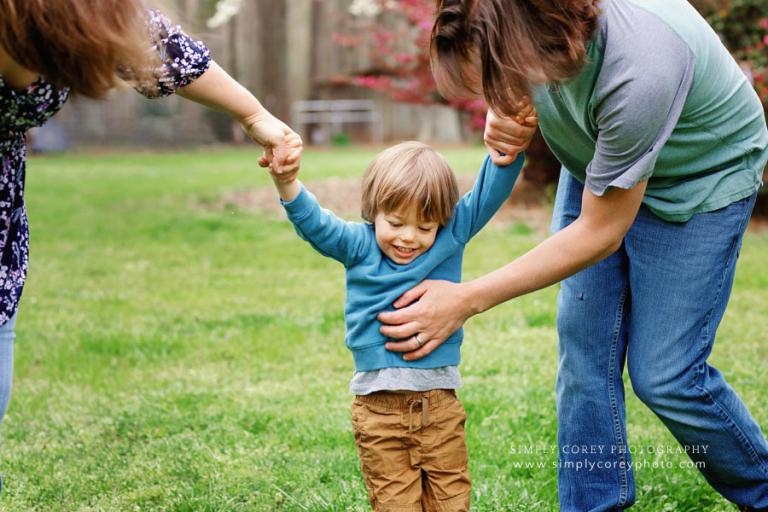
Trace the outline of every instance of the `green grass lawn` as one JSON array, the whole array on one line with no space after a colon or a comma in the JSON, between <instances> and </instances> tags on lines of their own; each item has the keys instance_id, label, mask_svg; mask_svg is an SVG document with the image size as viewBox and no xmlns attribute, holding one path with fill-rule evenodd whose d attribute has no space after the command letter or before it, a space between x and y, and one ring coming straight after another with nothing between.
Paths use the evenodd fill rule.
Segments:
<instances>
[{"instance_id":1,"label":"green grass lawn","mask_svg":"<svg viewBox=\"0 0 768 512\"><path fill-rule=\"evenodd\" d=\"M118 154L32 158L28 165L27 199L32 235L31 271L19 314L14 392L2 432L3 511L198 511L365 511L368 506L351 434L348 389L353 362L343 343L343 269L312 251L277 213L257 213L234 206L208 207L230 192L271 186L267 175L256 167L257 152L236 149L164 154ZM508 303L468 322L462 370L466 383L460 394L469 415L467 426L475 511L544 511L556 509L554 378L556 370L555 287ZM768 234L750 233L743 249L735 290L712 359L741 394L761 425L768 426L765 330L768 326ZM665 467L638 469L638 511L725 511L731 509L679 455L638 457ZM486 228L468 248L464 276L471 279L504 263L535 245L545 233L513 223ZM347 149L331 152L307 151L302 178L311 183L334 177L358 178L374 151L365 149ZM676 446L674 440L655 417L628 391L629 438L636 445ZM474 173L484 153L479 148L446 150L450 161L461 173ZM519 454L521 446L542 448L536 455Z\"/></svg>"}]
</instances>

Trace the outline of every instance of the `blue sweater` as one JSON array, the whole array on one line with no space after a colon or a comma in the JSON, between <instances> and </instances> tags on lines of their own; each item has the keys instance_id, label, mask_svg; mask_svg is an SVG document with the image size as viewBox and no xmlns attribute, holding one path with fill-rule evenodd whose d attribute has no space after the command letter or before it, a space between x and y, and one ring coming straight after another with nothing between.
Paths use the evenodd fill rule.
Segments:
<instances>
[{"instance_id":1,"label":"blue sweater","mask_svg":"<svg viewBox=\"0 0 768 512\"><path fill-rule=\"evenodd\" d=\"M393 310L392 304L403 293L426 279L435 279L460 282L463 252L466 244L491 218L508 197L523 165L524 158L521 154L510 166L499 168L487 156L472 190L463 196L455 208L449 223L438 231L434 245L413 261L403 265L394 262L387 258L377 245L373 226L369 223L347 222L338 218L331 212L320 207L315 197L304 188L294 200L282 203L299 236L311 244L317 251L342 263L346 269L346 302L345 306L346 344L353 354L356 371L367 371L393 367L434 368L459 364L463 329L458 330L428 356L416 361L404 361L401 353L385 350L386 339L379 331L381 324L376 317L380 312Z\"/></svg>"}]
</instances>

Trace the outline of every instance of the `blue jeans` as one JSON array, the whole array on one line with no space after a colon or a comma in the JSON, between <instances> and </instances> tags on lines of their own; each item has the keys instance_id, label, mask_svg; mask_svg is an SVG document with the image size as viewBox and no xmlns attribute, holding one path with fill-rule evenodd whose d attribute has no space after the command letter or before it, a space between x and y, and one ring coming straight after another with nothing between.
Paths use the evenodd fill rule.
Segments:
<instances>
[{"instance_id":1,"label":"blue jeans","mask_svg":"<svg viewBox=\"0 0 768 512\"><path fill-rule=\"evenodd\" d=\"M15 313L13 317L0 327L0 422L2 422L10 397L12 383L13 369L13 344L15 336L15 325L17 316Z\"/></svg>"},{"instance_id":2,"label":"blue jeans","mask_svg":"<svg viewBox=\"0 0 768 512\"><path fill-rule=\"evenodd\" d=\"M559 367L556 389L557 401L559 460L559 499L562 512L611 511L630 507L635 501L634 478L626 433L625 405L622 375L626 363L634 393L661 419L709 482L722 495L741 506L768 507L768 442L743 403L718 370L706 363L729 298L742 239L756 195L713 212L698 214L685 223L667 223L642 206L620 249L605 260L563 281L558 300ZM583 185L563 170L558 188L552 228L561 229L579 217Z\"/></svg>"}]
</instances>

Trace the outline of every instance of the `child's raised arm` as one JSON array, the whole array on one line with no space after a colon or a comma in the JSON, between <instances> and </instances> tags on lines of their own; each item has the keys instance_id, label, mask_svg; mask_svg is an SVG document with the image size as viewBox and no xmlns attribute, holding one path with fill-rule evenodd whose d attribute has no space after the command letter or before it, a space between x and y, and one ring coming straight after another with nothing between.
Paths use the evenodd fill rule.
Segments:
<instances>
[{"instance_id":1,"label":"child's raised arm","mask_svg":"<svg viewBox=\"0 0 768 512\"><path fill-rule=\"evenodd\" d=\"M335 215L329 210L321 208L317 200L297 179L298 170L281 174L268 164L268 160L263 157L258 163L263 167L268 167L290 221L301 238L310 243L315 250L342 263L349 267L363 255L372 239L367 226L361 223L346 222ZM292 153L285 159L290 160ZM300 146L300 138L296 143Z\"/></svg>"},{"instance_id":2,"label":"child's raised arm","mask_svg":"<svg viewBox=\"0 0 768 512\"><path fill-rule=\"evenodd\" d=\"M454 235L460 240L466 243L488 222L508 198L523 166L525 156L521 153L512 164L502 167L497 167L488 155L485 160L472 190L461 198L455 210Z\"/></svg>"},{"instance_id":3,"label":"child's raised arm","mask_svg":"<svg viewBox=\"0 0 768 512\"><path fill-rule=\"evenodd\" d=\"M479 175L472 190L461 198L456 208L454 230L454 235L466 243L488 222L508 198L524 164L524 155L520 152L516 159L512 160L500 167L493 163L499 160L487 157L484 162ZM538 124L537 114L528 97L520 103L520 109L514 119L520 124L534 129ZM492 150L506 158L503 153Z\"/></svg>"},{"instance_id":4,"label":"child's raised arm","mask_svg":"<svg viewBox=\"0 0 768 512\"><path fill-rule=\"evenodd\" d=\"M331 211L321 207L314 195L305 188L299 184L299 191L294 200L282 202L289 218L301 238L310 243L314 249L325 256L333 258L348 267L359 261L371 248L371 243L375 243L372 232L368 226L359 222L348 222L339 218Z\"/></svg>"}]
</instances>

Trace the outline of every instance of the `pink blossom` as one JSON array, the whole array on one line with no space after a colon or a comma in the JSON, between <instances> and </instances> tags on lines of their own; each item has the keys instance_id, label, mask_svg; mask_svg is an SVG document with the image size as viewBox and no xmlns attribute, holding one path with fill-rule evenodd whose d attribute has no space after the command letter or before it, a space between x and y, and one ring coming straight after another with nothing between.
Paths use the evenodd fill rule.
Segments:
<instances>
[{"instance_id":1,"label":"pink blossom","mask_svg":"<svg viewBox=\"0 0 768 512\"><path fill-rule=\"evenodd\" d=\"M419 104L448 104L467 113L468 125L475 129L482 129L487 108L483 101L449 101L439 96L431 71L428 49L434 17L434 0L355 0L359 4L375 2L388 16L399 17L404 23L382 25L375 20L361 21L357 19L349 34L339 34L334 37L336 44L345 47L354 47L364 40L371 49L369 57L370 69L376 70L371 74L344 78L346 83L381 92L398 101Z\"/></svg>"},{"instance_id":2,"label":"pink blossom","mask_svg":"<svg viewBox=\"0 0 768 512\"><path fill-rule=\"evenodd\" d=\"M407 53L400 53L396 55L395 56L395 60L399 63L403 64L407 64L413 62L416 58L412 55Z\"/></svg>"},{"instance_id":3,"label":"pink blossom","mask_svg":"<svg viewBox=\"0 0 768 512\"><path fill-rule=\"evenodd\" d=\"M759 26L763 29L768 29L768 18L762 18L759 22Z\"/></svg>"}]
</instances>

